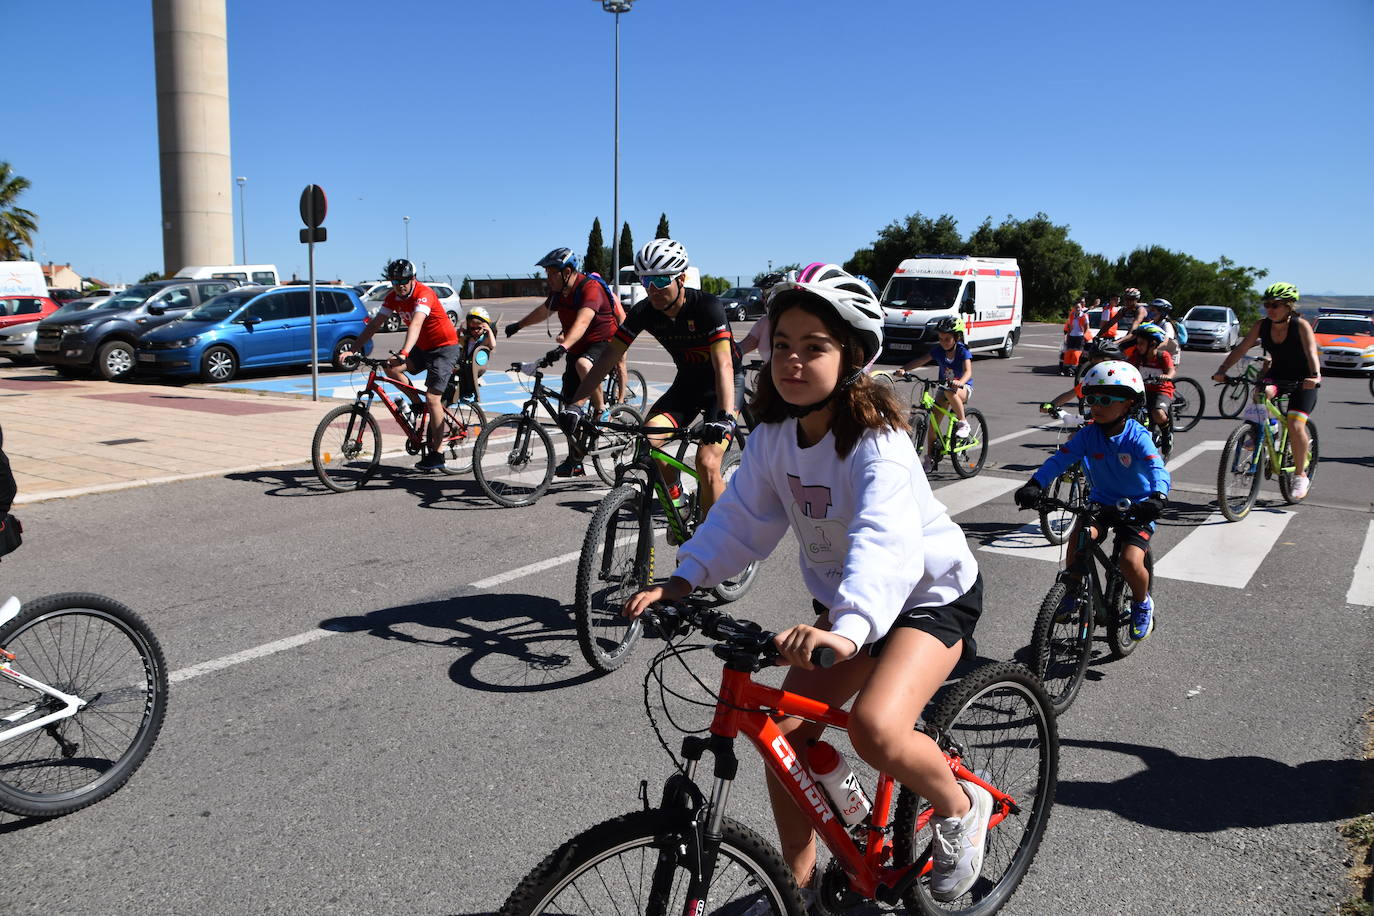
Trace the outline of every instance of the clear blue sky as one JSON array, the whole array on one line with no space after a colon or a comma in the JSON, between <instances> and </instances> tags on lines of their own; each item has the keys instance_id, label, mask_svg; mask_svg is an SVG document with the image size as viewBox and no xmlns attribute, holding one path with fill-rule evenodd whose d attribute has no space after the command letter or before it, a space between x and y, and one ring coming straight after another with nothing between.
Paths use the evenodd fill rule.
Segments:
<instances>
[{"instance_id":1,"label":"clear blue sky","mask_svg":"<svg viewBox=\"0 0 1374 916\"><path fill-rule=\"evenodd\" d=\"M1116 257L1139 245L1158 244L1209 260L1224 255L1316 293L1374 294L1374 4L1370 0L926 3L915 0L640 0L621 22L621 211L638 243L651 237L661 210L704 273L749 276L773 262L845 260L889 222L916 211L953 214L965 235L983 219L1046 213L1087 250ZM317 182L330 194L329 242L316 249L319 275L363 280L404 250L403 216L410 216L410 252L432 274L524 274L546 250L564 243L581 253L594 215L611 236L613 20L594 0L368 0L229 0L228 9L232 173L246 177L248 259L305 274L297 202L302 186ZM148 0L0 0L11 47L1 156L34 185L21 202L40 216L37 253L110 281L131 281L162 266L151 4Z\"/></svg>"}]
</instances>

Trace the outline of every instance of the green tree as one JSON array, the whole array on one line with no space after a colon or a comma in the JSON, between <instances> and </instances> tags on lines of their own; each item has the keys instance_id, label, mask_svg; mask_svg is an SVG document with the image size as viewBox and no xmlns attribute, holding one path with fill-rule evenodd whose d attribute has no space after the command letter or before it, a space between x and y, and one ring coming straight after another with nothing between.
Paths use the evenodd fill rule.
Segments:
<instances>
[{"instance_id":1,"label":"green tree","mask_svg":"<svg viewBox=\"0 0 1374 916\"><path fill-rule=\"evenodd\" d=\"M1064 315L1068 305L1083 289L1089 273L1089 265L1082 247L1069 237L1069 227L1053 224L1045 213L1041 212L1026 220L1019 220L1009 215L995 229L987 218L970 237L967 254L985 257L1015 258L1022 275L1022 284L1027 317L1052 321Z\"/></svg>"},{"instance_id":2,"label":"green tree","mask_svg":"<svg viewBox=\"0 0 1374 916\"><path fill-rule=\"evenodd\" d=\"M465 277L460 292L460 298L465 299L473 299L473 288L470 278Z\"/></svg>"},{"instance_id":3,"label":"green tree","mask_svg":"<svg viewBox=\"0 0 1374 916\"><path fill-rule=\"evenodd\" d=\"M655 238L671 238L669 227L669 222L666 213L661 213L656 231Z\"/></svg>"},{"instance_id":4,"label":"green tree","mask_svg":"<svg viewBox=\"0 0 1374 916\"><path fill-rule=\"evenodd\" d=\"M160 271L153 271L146 274L139 279L138 283L146 283L164 279L164 273Z\"/></svg>"},{"instance_id":5,"label":"green tree","mask_svg":"<svg viewBox=\"0 0 1374 916\"><path fill-rule=\"evenodd\" d=\"M599 273L604 275L608 269L609 260L606 256L606 248L603 243L603 235L598 216L594 220L593 225L589 234L586 254L582 266L582 272L587 273Z\"/></svg>"},{"instance_id":6,"label":"green tree","mask_svg":"<svg viewBox=\"0 0 1374 916\"><path fill-rule=\"evenodd\" d=\"M628 222L624 222L621 230L619 246L619 263L622 268L626 266L633 265L635 250L630 228Z\"/></svg>"},{"instance_id":7,"label":"green tree","mask_svg":"<svg viewBox=\"0 0 1374 916\"><path fill-rule=\"evenodd\" d=\"M922 254L967 254L966 245L959 234L955 219L947 213L932 220L918 212L909 216L902 222L894 221L880 231L878 238L870 248L860 249L842 266L851 273L869 276L882 288L902 260Z\"/></svg>"},{"instance_id":8,"label":"green tree","mask_svg":"<svg viewBox=\"0 0 1374 916\"><path fill-rule=\"evenodd\" d=\"M705 292L712 294L719 294L732 287L732 285L728 278L718 276L702 274L701 279L701 289Z\"/></svg>"},{"instance_id":9,"label":"green tree","mask_svg":"<svg viewBox=\"0 0 1374 916\"><path fill-rule=\"evenodd\" d=\"M23 246L32 247L32 236L37 230L38 224L36 215L28 210L17 206L17 200L30 186L29 180L15 174L9 162L0 160L0 260L19 260L23 258Z\"/></svg>"}]
</instances>

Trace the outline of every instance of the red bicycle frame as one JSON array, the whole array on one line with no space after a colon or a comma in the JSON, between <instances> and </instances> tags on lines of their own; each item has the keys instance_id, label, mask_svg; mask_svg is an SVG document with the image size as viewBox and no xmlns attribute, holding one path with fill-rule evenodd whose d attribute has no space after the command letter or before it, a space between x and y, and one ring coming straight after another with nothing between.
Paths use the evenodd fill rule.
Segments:
<instances>
[{"instance_id":1,"label":"red bicycle frame","mask_svg":"<svg viewBox=\"0 0 1374 916\"><path fill-rule=\"evenodd\" d=\"M848 730L849 712L797 694L755 683L746 672L724 668L716 709L710 728L711 735L731 742L742 733L756 748L779 783L787 788L798 808L809 816L813 827L850 876L852 890L871 899L877 897L880 889L891 890L909 884L911 866L894 867L889 864L894 844L888 829L895 782L892 776L880 772L871 813L863 827L866 832L864 849L861 853L842 820L836 816L826 796L777 725L776 717L789 716ZM980 785L990 793L994 803L988 828L993 828L1017 808L1016 801L964 766L959 758L942 751L954 777ZM919 816L916 829L923 829L931 816L929 808ZM929 870L931 863L926 861L920 875Z\"/></svg>"},{"instance_id":2,"label":"red bicycle frame","mask_svg":"<svg viewBox=\"0 0 1374 916\"><path fill-rule=\"evenodd\" d=\"M378 395L389 412L405 434L409 442L416 448L424 447L422 424L413 425L408 422L397 405L388 395L383 384L380 383L378 374L379 370L377 366L372 366L365 388L358 392L358 401L366 396L370 399ZM381 380L407 392L423 395L425 392L418 388L398 381L382 373ZM358 436L360 442L364 431L359 427Z\"/></svg>"}]
</instances>

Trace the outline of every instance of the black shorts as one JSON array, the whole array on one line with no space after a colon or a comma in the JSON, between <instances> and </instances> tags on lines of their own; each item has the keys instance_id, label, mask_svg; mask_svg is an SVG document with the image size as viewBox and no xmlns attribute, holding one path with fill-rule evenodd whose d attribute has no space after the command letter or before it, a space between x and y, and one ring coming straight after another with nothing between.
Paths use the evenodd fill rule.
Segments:
<instances>
[{"instance_id":1,"label":"black shorts","mask_svg":"<svg viewBox=\"0 0 1374 916\"><path fill-rule=\"evenodd\" d=\"M461 354L461 345L454 344L429 350L418 350L412 353L407 361L407 368L413 371L426 370L425 388L428 393L442 394L447 388Z\"/></svg>"},{"instance_id":2,"label":"black shorts","mask_svg":"<svg viewBox=\"0 0 1374 916\"><path fill-rule=\"evenodd\" d=\"M1318 396L1318 388L1306 389L1302 387L1301 381L1296 381L1267 378L1260 384L1272 384L1277 386L1280 391L1291 389L1287 405L1287 412L1297 412L1309 417L1313 412L1317 404Z\"/></svg>"},{"instance_id":3,"label":"black shorts","mask_svg":"<svg viewBox=\"0 0 1374 916\"><path fill-rule=\"evenodd\" d=\"M983 580L980 572L972 586L963 595L944 606L910 608L901 612L888 631L903 627L917 629L933 636L949 649L962 640L962 658L973 659L977 654L974 630L982 612L983 602ZM867 646L867 650L871 657L879 657L888 638L887 634ZM813 599L813 607L822 618L822 624L828 620L828 610Z\"/></svg>"},{"instance_id":4,"label":"black shorts","mask_svg":"<svg viewBox=\"0 0 1374 916\"><path fill-rule=\"evenodd\" d=\"M1065 341L1065 350L1070 351L1082 350L1084 347L1084 337L1081 335L1067 335Z\"/></svg>"},{"instance_id":5,"label":"black shorts","mask_svg":"<svg viewBox=\"0 0 1374 916\"><path fill-rule=\"evenodd\" d=\"M648 411L648 419L661 414L668 416L679 429L690 426L700 412L709 418L718 406L714 373L700 375L678 376L665 393L655 401ZM734 377L734 398L733 411L738 415L744 401L744 379L742 369Z\"/></svg>"},{"instance_id":6,"label":"black shorts","mask_svg":"<svg viewBox=\"0 0 1374 916\"><path fill-rule=\"evenodd\" d=\"M562 389L561 393L564 399L570 399L580 385L582 376L577 372L576 364L579 359L587 359L594 365L601 357L609 344L608 340L604 341L593 342L587 345L586 349L575 355L570 353L565 356L565 368L562 378Z\"/></svg>"},{"instance_id":7,"label":"black shorts","mask_svg":"<svg viewBox=\"0 0 1374 916\"><path fill-rule=\"evenodd\" d=\"M1115 544L1122 550L1127 546L1137 546L1148 553L1150 546L1150 541L1155 529L1155 524L1121 520L1113 511L1109 511L1104 514L1104 523L1099 522L1097 543L1102 543L1110 533L1115 535ZM1074 537L1079 524L1077 521L1069 537Z\"/></svg>"}]
</instances>

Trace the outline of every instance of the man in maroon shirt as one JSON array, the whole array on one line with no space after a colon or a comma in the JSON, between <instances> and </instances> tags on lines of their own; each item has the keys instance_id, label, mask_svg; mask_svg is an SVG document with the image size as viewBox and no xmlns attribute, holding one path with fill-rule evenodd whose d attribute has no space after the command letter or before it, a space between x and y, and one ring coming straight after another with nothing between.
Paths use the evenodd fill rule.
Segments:
<instances>
[{"instance_id":1,"label":"man in maroon shirt","mask_svg":"<svg viewBox=\"0 0 1374 916\"><path fill-rule=\"evenodd\" d=\"M461 353L456 330L433 290L416 280L413 263L400 258L387 264L386 277L393 287L374 317L370 319L354 345L358 352L364 352L364 346L393 313L409 319L404 345L385 367L386 375L409 386L405 373L427 369L424 406L412 400L412 407L417 417L424 408L429 412L428 451L415 466L419 470L438 470L444 467L445 461L440 448L444 430L442 397Z\"/></svg>"}]
</instances>

